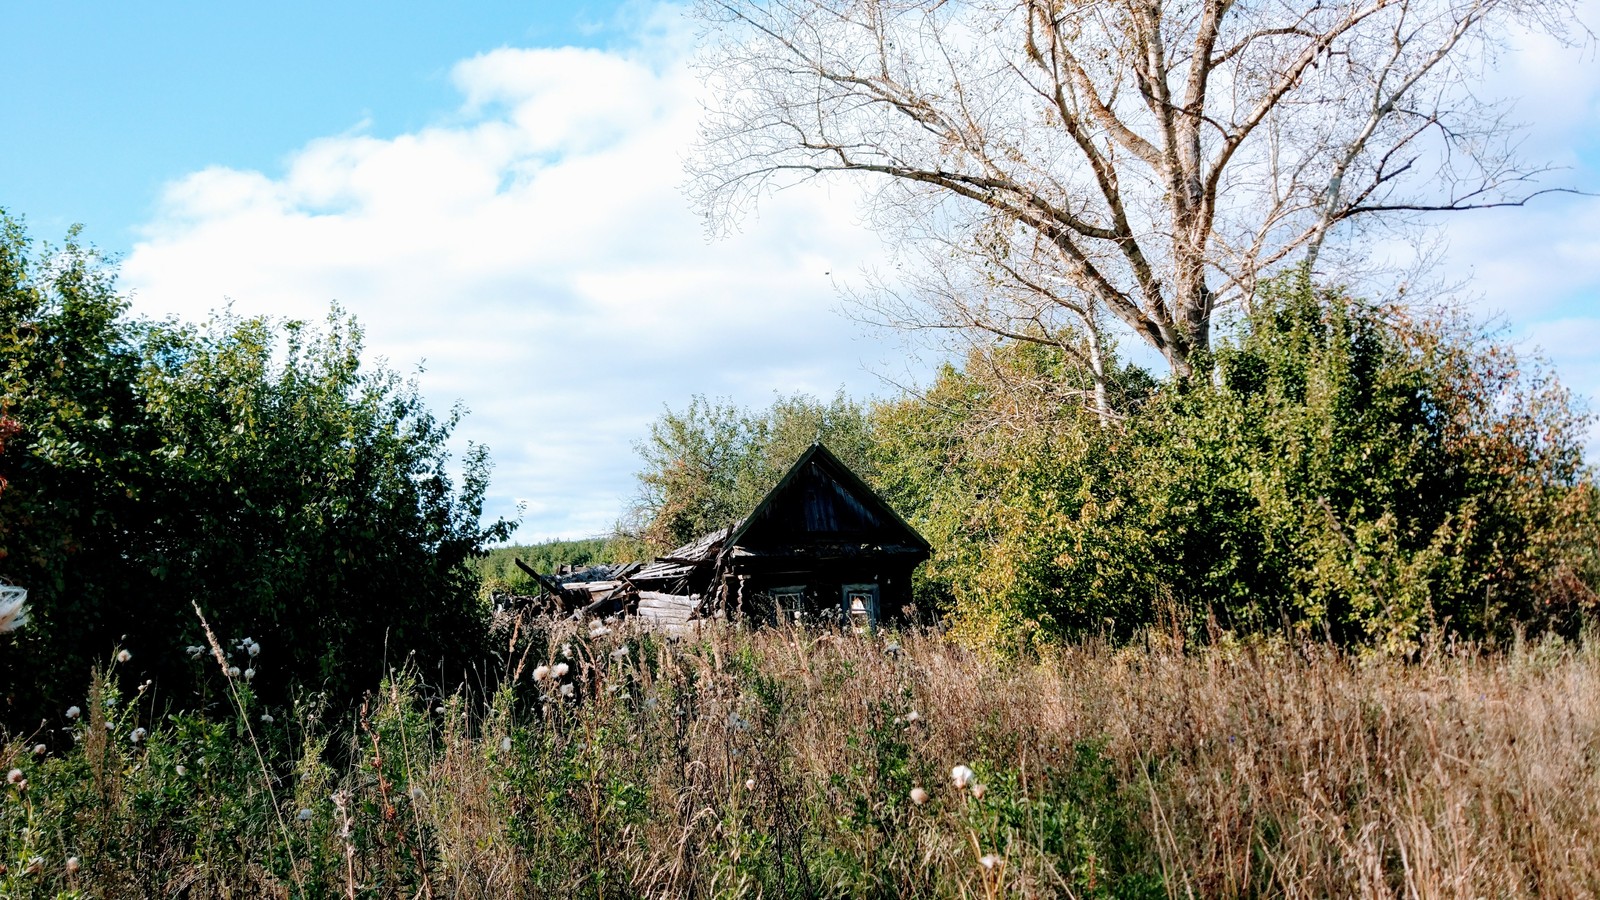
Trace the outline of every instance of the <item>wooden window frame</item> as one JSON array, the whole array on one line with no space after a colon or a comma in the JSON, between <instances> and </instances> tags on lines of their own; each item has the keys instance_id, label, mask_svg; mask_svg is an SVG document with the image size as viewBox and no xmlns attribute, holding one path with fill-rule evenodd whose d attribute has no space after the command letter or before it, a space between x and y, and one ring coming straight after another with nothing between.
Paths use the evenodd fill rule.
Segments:
<instances>
[{"instance_id":1,"label":"wooden window frame","mask_svg":"<svg viewBox=\"0 0 1600 900\"><path fill-rule=\"evenodd\" d=\"M806 601L809 594L809 586L804 584L798 584L771 588L765 591L768 597L772 600L775 613L779 613L779 619L785 612L791 621L801 621L805 611ZM782 606L782 598L795 597L799 602L792 608L786 608Z\"/></svg>"},{"instance_id":2,"label":"wooden window frame","mask_svg":"<svg viewBox=\"0 0 1600 900\"><path fill-rule=\"evenodd\" d=\"M876 627L881 620L881 586L876 582L842 584L840 588L840 608L843 625L853 626L855 622L851 600L852 593L870 593L871 601L867 609L867 627Z\"/></svg>"}]
</instances>

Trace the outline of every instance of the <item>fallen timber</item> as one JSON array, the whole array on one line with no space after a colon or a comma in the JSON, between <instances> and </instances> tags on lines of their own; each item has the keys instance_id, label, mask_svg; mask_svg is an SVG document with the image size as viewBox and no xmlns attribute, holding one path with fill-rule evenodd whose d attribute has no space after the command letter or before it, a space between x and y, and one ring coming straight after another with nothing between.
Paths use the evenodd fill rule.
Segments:
<instances>
[{"instance_id":1,"label":"fallen timber","mask_svg":"<svg viewBox=\"0 0 1600 900\"><path fill-rule=\"evenodd\" d=\"M598 566L547 575L538 572L519 559L513 559L516 566L540 585L542 592L533 608L551 614L600 619L616 616L637 616L642 622L663 631L680 633L692 630L701 615L701 596L697 594L680 594L639 588L627 577L642 568L638 563L615 566Z\"/></svg>"}]
</instances>

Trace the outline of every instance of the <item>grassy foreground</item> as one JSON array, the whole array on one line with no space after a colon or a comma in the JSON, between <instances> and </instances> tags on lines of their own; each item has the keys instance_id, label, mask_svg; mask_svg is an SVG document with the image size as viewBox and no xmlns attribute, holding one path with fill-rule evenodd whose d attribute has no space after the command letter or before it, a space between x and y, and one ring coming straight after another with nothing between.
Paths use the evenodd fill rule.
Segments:
<instances>
[{"instance_id":1,"label":"grassy foreground","mask_svg":"<svg viewBox=\"0 0 1600 900\"><path fill-rule=\"evenodd\" d=\"M0 768L11 773L0 797L0 897L721 897L741 896L1114 897L1593 896L1600 892L1600 653L1591 645L1542 644L1495 654L1438 652L1419 662L1354 659L1324 648L1275 646L1183 652L1171 646L1074 647L1039 665L1003 665L928 635L853 636L778 630L716 633L677 643L618 629L594 636L569 623L537 623L513 638L507 687L488 699L433 694L404 672L382 685L353 722L314 710L260 710L246 681L200 655L226 716L147 719L150 698L96 686L58 732L10 739L0 751ZM973 770L962 788L951 779L956 766Z\"/></svg>"}]
</instances>

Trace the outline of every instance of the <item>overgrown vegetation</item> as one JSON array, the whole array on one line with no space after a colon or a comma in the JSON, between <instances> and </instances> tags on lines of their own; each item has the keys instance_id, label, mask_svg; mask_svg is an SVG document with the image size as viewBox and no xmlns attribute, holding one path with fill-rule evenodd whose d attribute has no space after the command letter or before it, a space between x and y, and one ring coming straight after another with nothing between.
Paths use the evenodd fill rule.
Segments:
<instances>
[{"instance_id":1,"label":"overgrown vegetation","mask_svg":"<svg viewBox=\"0 0 1600 900\"><path fill-rule=\"evenodd\" d=\"M541 588L514 564L518 558L539 573L552 573L564 566L579 567L637 560L642 554L640 549L622 537L602 537L576 540L554 540L531 544L509 545L493 548L473 562L473 568L479 577L482 591L486 596L501 593L529 594L538 592Z\"/></svg>"},{"instance_id":2,"label":"overgrown vegetation","mask_svg":"<svg viewBox=\"0 0 1600 900\"><path fill-rule=\"evenodd\" d=\"M77 243L33 257L21 229L8 221L0 274L0 562L31 589L32 622L0 645L8 730L0 751L0 896L1040 896L1110 897L1592 894L1600 890L1600 797L1591 762L1600 749L1600 653L1578 636L1595 612L1600 505L1580 448L1583 421L1560 386L1466 323L1372 305L1292 276L1272 285L1185 378L1160 383L1133 366L1087 373L1062 338L982 345L916 397L872 405L791 395L758 412L698 398L651 429L635 527L614 538L481 550L510 529L478 522L488 459L475 449L455 487L444 446L457 414L437 420L398 375L361 366L360 329L335 315L325 329L224 316L202 327L130 320L107 267ZM528 589L512 556L543 570L639 557L742 517L811 441L824 440L933 541L918 593L946 615L941 633L861 634L705 623L686 641L603 623L491 617L479 591ZM220 643L193 614L200 609L230 638Z\"/></svg>"},{"instance_id":3,"label":"overgrown vegetation","mask_svg":"<svg viewBox=\"0 0 1600 900\"><path fill-rule=\"evenodd\" d=\"M1058 341L980 345L959 369L948 365L922 395L865 409L835 400L825 420L816 401L789 397L765 412L744 412L699 402L658 422L642 481L658 498L653 528L671 533L686 521L704 528L717 516L685 516L680 511L711 509L731 520L755 504L741 485L776 480L761 464L763 442L735 425L751 421L830 442L842 434L862 473L932 542L936 555L919 573L920 602L943 611L959 635L972 644L1016 649L1092 635L1124 640L1150 625L1177 626L1193 637L1284 632L1388 651L1411 652L1433 632L1503 640L1519 627L1573 634L1595 612L1600 581L1600 496L1582 454L1585 420L1561 385L1465 320L1374 305L1292 275L1263 289L1253 312L1224 332L1193 378L1158 383L1136 367L1112 368L1103 379L1118 418L1108 423L1088 401L1095 380Z\"/></svg>"},{"instance_id":4,"label":"overgrown vegetation","mask_svg":"<svg viewBox=\"0 0 1600 900\"><path fill-rule=\"evenodd\" d=\"M30 589L31 626L0 643L0 719L22 729L60 712L85 672L117 642L137 661L123 668L129 684L155 678L162 700L187 708L199 700L183 649L201 643L193 612L196 601L224 628L249 623L252 636L279 649L271 665L260 667L254 690L279 700L307 688L349 700L410 654L433 673L443 664L458 674L483 655L485 627L468 561L486 541L504 538L508 526L479 524L488 463L481 447L461 462L459 487L444 445L459 416L434 417L413 386L391 372L361 364L361 330L335 313L322 331L302 324L221 316L204 326L134 320L115 289L114 271L77 240L35 253L19 223L5 218L0 246L0 413L10 423L0 457L0 572Z\"/></svg>"},{"instance_id":5,"label":"overgrown vegetation","mask_svg":"<svg viewBox=\"0 0 1600 900\"><path fill-rule=\"evenodd\" d=\"M754 411L696 396L682 413L669 409L651 425L649 436L636 447L641 459L640 490L628 533L660 553L744 518L813 442L822 441L847 465L864 476L872 474L871 440L864 406L841 393L826 402L801 394L777 397L768 410Z\"/></svg>"},{"instance_id":6,"label":"overgrown vegetation","mask_svg":"<svg viewBox=\"0 0 1600 900\"><path fill-rule=\"evenodd\" d=\"M1550 641L1494 653L1429 646L1419 661L1356 659L1322 645L1267 641L1196 649L1152 637L1123 649L1091 641L1030 664L1001 667L938 636L711 629L684 643L569 623L527 622L515 632L504 682L494 695L439 694L405 670L384 683L344 727L315 704L272 706L210 655L189 664L225 705L217 715L164 717L148 691L119 693L112 668L47 727L72 737L64 753L35 753L33 734L0 748L0 769L15 771L0 793L0 894L10 897L235 896L353 897L654 896L1101 897L1590 896L1600 889L1600 795L1591 760L1600 747L1600 659L1592 645ZM280 648L261 644L258 659L269 663Z\"/></svg>"}]
</instances>

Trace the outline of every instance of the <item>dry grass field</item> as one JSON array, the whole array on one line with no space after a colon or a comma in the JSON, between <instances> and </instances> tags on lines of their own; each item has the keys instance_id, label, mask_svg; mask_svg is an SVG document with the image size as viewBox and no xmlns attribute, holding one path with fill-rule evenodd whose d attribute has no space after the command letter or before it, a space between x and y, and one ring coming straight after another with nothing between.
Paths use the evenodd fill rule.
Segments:
<instances>
[{"instance_id":1,"label":"dry grass field","mask_svg":"<svg viewBox=\"0 0 1600 900\"><path fill-rule=\"evenodd\" d=\"M200 656L224 714L156 718L146 692L94 687L75 717L6 743L0 767L12 773L0 801L0 896L13 897L1483 897L1600 895L1600 653L1593 644L1539 643L1497 651L1436 649L1414 660L1356 658L1324 647L1269 644L1191 649L1153 638L1135 647L1073 646L1044 661L1011 664L965 651L937 635L718 630L682 640L535 621L510 638L499 690L441 697L401 670L353 718L315 709L260 710L244 681Z\"/></svg>"}]
</instances>

